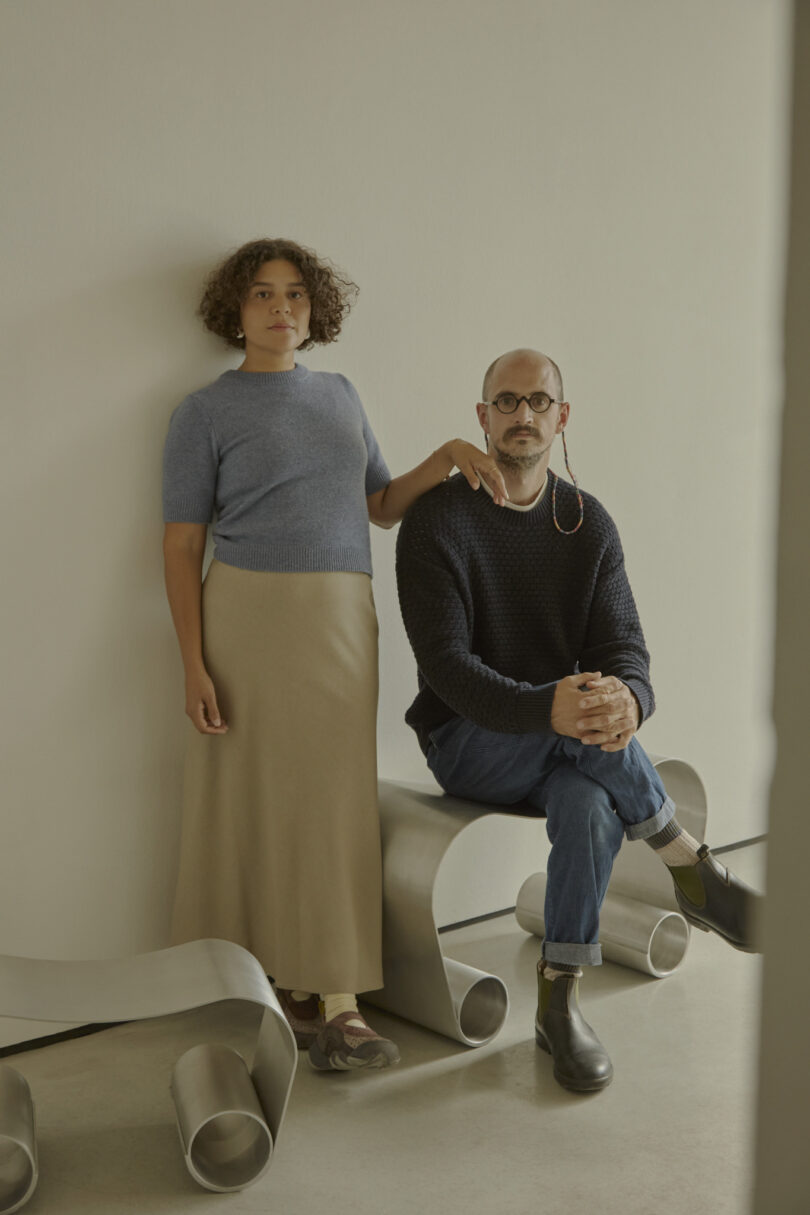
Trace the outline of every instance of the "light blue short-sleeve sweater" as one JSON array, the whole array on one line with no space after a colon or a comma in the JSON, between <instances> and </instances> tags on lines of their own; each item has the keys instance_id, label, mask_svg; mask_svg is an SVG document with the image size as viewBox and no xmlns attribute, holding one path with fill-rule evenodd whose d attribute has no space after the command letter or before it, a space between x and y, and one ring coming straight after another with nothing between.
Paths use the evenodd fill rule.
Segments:
<instances>
[{"instance_id":1,"label":"light blue short-sleeve sweater","mask_svg":"<svg viewBox=\"0 0 810 1215\"><path fill-rule=\"evenodd\" d=\"M216 559L244 569L274 571L347 571L372 573L366 497L385 487L391 478L354 386L341 374L310 371L299 363L292 371L263 373L227 371L211 384L187 397L172 414L164 452L163 498L165 522L213 523Z\"/></svg>"}]
</instances>

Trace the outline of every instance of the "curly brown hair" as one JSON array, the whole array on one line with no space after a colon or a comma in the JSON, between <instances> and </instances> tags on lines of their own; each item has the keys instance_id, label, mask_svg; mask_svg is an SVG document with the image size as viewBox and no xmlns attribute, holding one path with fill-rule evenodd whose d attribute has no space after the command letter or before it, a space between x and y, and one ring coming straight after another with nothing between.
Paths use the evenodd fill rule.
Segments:
<instances>
[{"instance_id":1,"label":"curly brown hair","mask_svg":"<svg viewBox=\"0 0 810 1215\"><path fill-rule=\"evenodd\" d=\"M329 344L337 339L343 322L358 293L358 287L327 260L321 258L312 250L286 238L266 238L247 242L227 257L208 277L198 311L206 327L232 347L244 350L245 338L237 336L241 328L241 306L260 266L269 261L279 259L292 262L299 270L311 301L309 336L297 349L305 350L317 344Z\"/></svg>"}]
</instances>

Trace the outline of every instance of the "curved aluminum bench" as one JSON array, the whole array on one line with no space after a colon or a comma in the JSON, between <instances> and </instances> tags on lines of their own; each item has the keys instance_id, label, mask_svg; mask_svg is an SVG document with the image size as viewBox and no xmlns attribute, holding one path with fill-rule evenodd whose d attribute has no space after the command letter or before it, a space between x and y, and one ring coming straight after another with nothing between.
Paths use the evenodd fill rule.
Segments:
<instances>
[{"instance_id":1,"label":"curved aluminum bench","mask_svg":"<svg viewBox=\"0 0 810 1215\"><path fill-rule=\"evenodd\" d=\"M450 797L434 789L380 780L379 793L383 848L384 934L383 938L384 988L365 996L371 1003L472 1047L492 1041L504 1024L508 1010L508 992L500 978L443 956L432 907L437 876L451 843L473 822L483 817L498 815L507 831L510 813L502 808ZM603 956L661 978L671 973L682 963L689 942L689 926L677 907L669 873L646 844L625 842L615 862L600 921ZM707 812L705 789L695 769L678 759L650 756L676 806L680 825L701 842L704 837ZM516 918L525 930L542 937L545 873L535 873L524 882L517 897Z\"/></svg>"},{"instance_id":2,"label":"curved aluminum bench","mask_svg":"<svg viewBox=\"0 0 810 1215\"><path fill-rule=\"evenodd\" d=\"M239 1053L224 1044L197 1045L179 1058L170 1081L182 1148L189 1173L205 1188L223 1193L246 1188L267 1173L282 1124L297 1063L296 1041L258 960L237 944L218 940L201 940L159 951L122 959L95 961L56 961L0 956L0 1014L15 1018L83 1024L139 1020L186 1011L231 998L264 1008L251 1070ZM37 1184L38 1173L33 1104L27 1082L14 1068L0 1063L0 1215L10 1215L28 1202Z\"/></svg>"}]
</instances>

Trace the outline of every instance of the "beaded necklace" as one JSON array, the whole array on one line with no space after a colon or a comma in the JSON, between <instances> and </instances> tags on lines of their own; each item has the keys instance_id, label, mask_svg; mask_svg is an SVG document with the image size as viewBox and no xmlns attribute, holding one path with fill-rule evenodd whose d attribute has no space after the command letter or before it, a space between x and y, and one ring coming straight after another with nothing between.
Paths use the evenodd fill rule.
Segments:
<instances>
[{"instance_id":1,"label":"beaded necklace","mask_svg":"<svg viewBox=\"0 0 810 1215\"><path fill-rule=\"evenodd\" d=\"M560 526L556 514L556 494L558 478L556 474L552 472L554 480L552 490L552 512L554 525L559 532L564 535L571 535L577 532L582 524L584 516L584 506L582 496L579 490L578 483L570 467L564 430L561 431L562 437L565 465L573 483L576 493L579 506L579 521L573 529L566 530Z\"/></svg>"}]
</instances>

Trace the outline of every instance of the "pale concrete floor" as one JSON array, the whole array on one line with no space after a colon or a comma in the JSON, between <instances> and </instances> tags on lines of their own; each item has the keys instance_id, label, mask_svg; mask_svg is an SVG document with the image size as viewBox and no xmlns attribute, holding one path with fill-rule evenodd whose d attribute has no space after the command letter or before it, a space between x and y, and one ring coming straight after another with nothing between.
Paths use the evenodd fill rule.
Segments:
<instances>
[{"instance_id":1,"label":"pale concrete floor","mask_svg":"<svg viewBox=\"0 0 810 1215\"><path fill-rule=\"evenodd\" d=\"M760 959L733 951L713 936L695 932L683 968L665 981L607 964L585 974L581 1004L614 1059L615 1079L604 1092L581 1097L565 1092L553 1080L550 1060L534 1044L535 968L539 945L508 916L444 934L445 952L503 977L510 991L511 1009L505 1028L492 1044L474 1051L372 1009L368 1019L399 1042L403 1062L388 1072L353 1075L314 1073L302 1056L284 1128L270 1172L258 1184L238 1194L220 1195L201 1190L185 1171L167 1085L175 1059L194 1043L224 1040L248 1053L255 1038L255 1011L227 1002L204 1010L121 1027L7 1058L30 1082L37 1110L41 1181L25 1211L32 1215L170 1215L183 1212L332 1212L336 1215L440 1215L581 1215L746 1215L751 1171ZM725 859L747 880L762 886L765 845L755 845Z\"/></svg>"}]
</instances>

